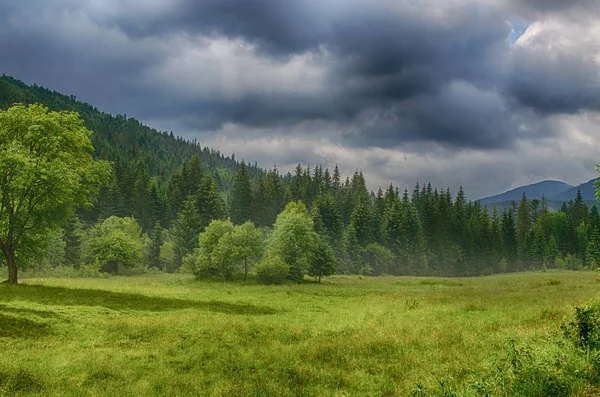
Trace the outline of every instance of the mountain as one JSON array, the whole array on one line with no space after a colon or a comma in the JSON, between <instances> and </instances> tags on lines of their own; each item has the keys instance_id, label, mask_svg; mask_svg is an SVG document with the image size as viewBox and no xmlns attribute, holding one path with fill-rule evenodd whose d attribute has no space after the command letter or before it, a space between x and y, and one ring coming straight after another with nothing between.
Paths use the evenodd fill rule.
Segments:
<instances>
[{"instance_id":1,"label":"mountain","mask_svg":"<svg viewBox=\"0 0 600 397\"><path fill-rule=\"evenodd\" d=\"M582 197L584 201L592 201L596 200L595 194L596 190L594 183L595 181L600 180L600 178L596 178L587 182L571 188L567 190L548 197L550 200L559 201L568 201L576 198L578 189L579 191L580 189Z\"/></svg>"},{"instance_id":2,"label":"mountain","mask_svg":"<svg viewBox=\"0 0 600 397\"><path fill-rule=\"evenodd\" d=\"M497 195L483 198L478 201L483 205L506 202L519 201L524 193L525 193L528 199L541 199L543 195L544 197L553 199L559 195L573 189L573 186L560 181L548 180L537 183L523 186L522 186ZM572 198L576 197L574 194Z\"/></svg>"},{"instance_id":3,"label":"mountain","mask_svg":"<svg viewBox=\"0 0 600 397\"><path fill-rule=\"evenodd\" d=\"M0 109L7 109L15 103L27 104L42 103L52 111L76 111L84 121L84 125L93 132L91 138L96 158L107 160L113 163L113 179L110 186L100 194L95 209L88 213L81 214L85 221L94 221L100 217L111 215L134 216L139 220L145 231L152 228L157 217L155 212L164 212L171 203L168 198L173 188L174 177L179 177L183 166L195 156L199 159L200 167L209 173L225 197L229 193L240 164L234 157L225 156L217 150L202 146L195 140L186 140L165 131L158 131L143 124L137 120L120 114L113 115L99 111L96 107L77 100L74 96L69 96L35 85L30 85L9 76L4 75L0 77ZM247 171L252 179L264 172L255 164L247 166Z\"/></svg>"}]
</instances>

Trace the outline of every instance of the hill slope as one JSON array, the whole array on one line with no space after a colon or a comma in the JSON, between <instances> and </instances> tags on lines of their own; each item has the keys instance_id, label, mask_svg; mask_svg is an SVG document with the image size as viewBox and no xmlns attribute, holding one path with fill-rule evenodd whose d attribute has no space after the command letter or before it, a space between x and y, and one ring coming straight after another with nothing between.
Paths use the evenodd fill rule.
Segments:
<instances>
[{"instance_id":1,"label":"hill slope","mask_svg":"<svg viewBox=\"0 0 600 397\"><path fill-rule=\"evenodd\" d=\"M529 200L534 198L541 199L542 195L548 198L554 197L573 188L573 186L560 181L547 180L538 183L522 186L497 195L492 196L480 199L479 202L483 205L506 202L519 201L524 192Z\"/></svg>"},{"instance_id":2,"label":"hill slope","mask_svg":"<svg viewBox=\"0 0 600 397\"><path fill-rule=\"evenodd\" d=\"M584 201L592 201L596 199L595 194L596 190L594 186L594 182L600 179L600 178L596 178L587 182L552 196L549 196L549 199L557 201L568 201L576 198L578 189L579 191L580 189L582 197Z\"/></svg>"},{"instance_id":3,"label":"hill slope","mask_svg":"<svg viewBox=\"0 0 600 397\"><path fill-rule=\"evenodd\" d=\"M95 150L94 156L111 161L118 166L127 167L132 163L140 162L144 169L162 185L177 168L194 155L198 155L202 164L213 172L220 186L227 190L231 172L237 172L239 164L234 158L225 156L216 150L201 146L196 140L192 141L173 136L173 133L161 132L142 124L138 120L121 115L113 115L99 111L96 107L76 100L75 96L69 96L35 85L28 85L21 81L2 74L0 78L0 109L6 109L16 103L30 104L41 103L53 111L67 110L79 112L87 128L93 131L92 140ZM250 166L248 171L253 175L257 174L258 166Z\"/></svg>"},{"instance_id":4,"label":"hill slope","mask_svg":"<svg viewBox=\"0 0 600 397\"><path fill-rule=\"evenodd\" d=\"M165 212L167 205L166 198L172 176L180 170L183 164L194 156L198 156L201 167L209 171L221 191L226 195L231 188L233 179L239 168L239 162L233 157L227 157L216 150L201 146L197 141L188 141L167 132L160 132L124 115L113 115L102 112L89 104L77 101L75 97L64 95L36 85L28 85L21 81L2 74L0 78L0 109L7 109L15 103L29 104L38 103L44 104L52 111L68 110L78 112L86 127L92 131L92 143L95 149L94 157L110 161L114 164L114 179L111 186L101 193L94 213L80 214L88 221L94 221L98 218L106 215L102 209L110 208L107 214L125 216L136 216L146 231L153 226L153 222L144 220L157 218L146 215L151 212ZM248 173L252 178L262 172L256 164L248 166Z\"/></svg>"}]
</instances>

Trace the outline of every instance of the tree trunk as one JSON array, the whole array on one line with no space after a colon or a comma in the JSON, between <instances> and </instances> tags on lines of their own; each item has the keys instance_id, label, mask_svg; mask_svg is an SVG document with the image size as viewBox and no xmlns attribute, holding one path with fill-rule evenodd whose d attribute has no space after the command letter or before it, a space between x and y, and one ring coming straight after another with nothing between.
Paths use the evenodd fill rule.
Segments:
<instances>
[{"instance_id":1,"label":"tree trunk","mask_svg":"<svg viewBox=\"0 0 600 397\"><path fill-rule=\"evenodd\" d=\"M4 252L4 254L8 269L8 283L12 285L16 285L18 282L18 278L17 267L15 261L15 252L9 249Z\"/></svg>"}]
</instances>

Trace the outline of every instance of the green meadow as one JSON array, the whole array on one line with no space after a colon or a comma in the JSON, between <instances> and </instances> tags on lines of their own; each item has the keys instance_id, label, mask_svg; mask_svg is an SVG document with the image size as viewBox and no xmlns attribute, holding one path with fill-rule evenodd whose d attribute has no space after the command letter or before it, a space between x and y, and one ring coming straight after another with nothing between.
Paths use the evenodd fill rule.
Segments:
<instances>
[{"instance_id":1,"label":"green meadow","mask_svg":"<svg viewBox=\"0 0 600 397\"><path fill-rule=\"evenodd\" d=\"M585 358L573 358L572 347L560 340L560 325L573 316L574 308L594 298L600 289L600 274L591 271L526 273L461 279L337 276L326 279L323 284L307 283L299 285L265 286L255 284L202 282L185 275L114 276L109 278L27 278L18 286L0 285L0 395L105 396L182 396L191 395L230 396L390 396L485 395L512 395L506 390L527 390L523 394L535 395L536 382L555 382L564 395L595 395L592 387L579 381L577 369L590 367ZM514 369L512 384L501 385L507 380L494 374L508 359L515 363L515 351L530 356L562 360L579 367L535 371L523 381L524 389L514 389L520 373ZM566 353L552 351L563 342Z\"/></svg>"}]
</instances>

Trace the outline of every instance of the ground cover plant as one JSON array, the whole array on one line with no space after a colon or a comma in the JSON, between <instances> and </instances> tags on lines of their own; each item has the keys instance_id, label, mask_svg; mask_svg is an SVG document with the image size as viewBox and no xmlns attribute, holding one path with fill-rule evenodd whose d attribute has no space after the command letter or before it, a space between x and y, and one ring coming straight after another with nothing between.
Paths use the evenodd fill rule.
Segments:
<instances>
[{"instance_id":1,"label":"ground cover plant","mask_svg":"<svg viewBox=\"0 0 600 397\"><path fill-rule=\"evenodd\" d=\"M590 308L580 311L588 316L576 324L575 306L581 306L599 293L600 275L596 272L553 271L455 279L388 277L332 276L321 284L313 283L266 286L241 281L227 283L195 280L191 275L158 274L96 278L25 278L20 286L0 285L0 395L84 395L354 396L515 395L593 395L593 356L563 334L580 335L576 325L590 323ZM535 388L531 385L545 385L554 389Z\"/></svg>"}]
</instances>

